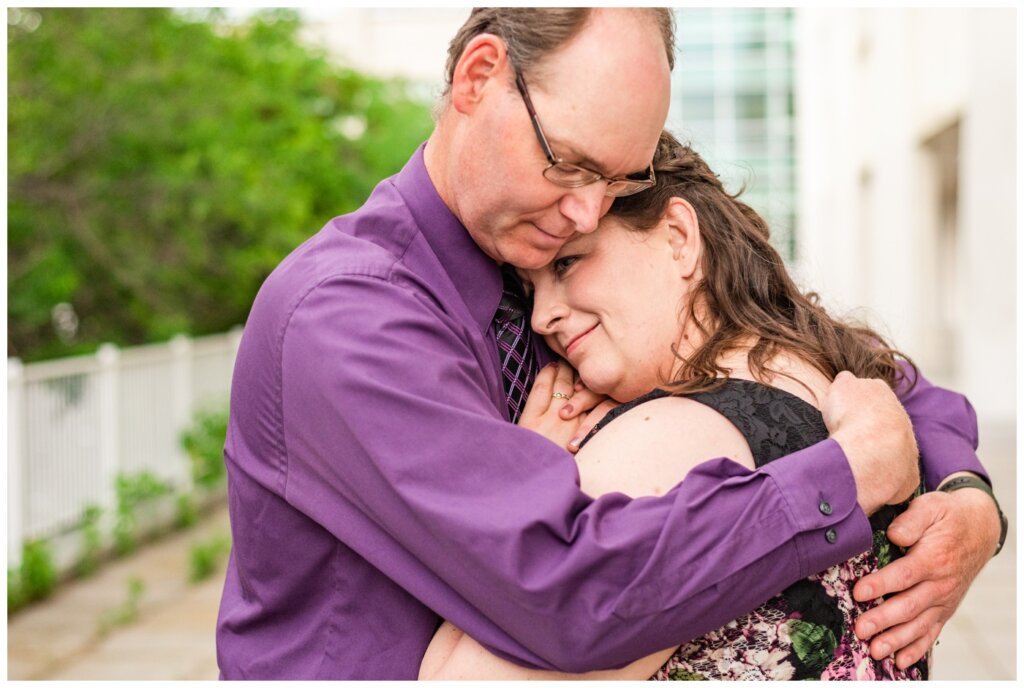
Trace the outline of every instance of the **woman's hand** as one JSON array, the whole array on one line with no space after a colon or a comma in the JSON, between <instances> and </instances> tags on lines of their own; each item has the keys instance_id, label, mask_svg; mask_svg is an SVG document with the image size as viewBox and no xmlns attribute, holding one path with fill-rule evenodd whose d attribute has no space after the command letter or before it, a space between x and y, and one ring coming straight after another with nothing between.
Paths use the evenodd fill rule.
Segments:
<instances>
[{"instance_id":1,"label":"woman's hand","mask_svg":"<svg viewBox=\"0 0 1024 688\"><path fill-rule=\"evenodd\" d=\"M586 418L588 409L578 408L570 401L576 393L573 367L561 360L541 369L536 378L518 423L522 427L530 429L546 437L558 445L568 449L570 441L578 437L580 427ZM594 406L593 393L586 395L587 404ZM568 412L560 413L566 405L575 407Z\"/></svg>"}]
</instances>

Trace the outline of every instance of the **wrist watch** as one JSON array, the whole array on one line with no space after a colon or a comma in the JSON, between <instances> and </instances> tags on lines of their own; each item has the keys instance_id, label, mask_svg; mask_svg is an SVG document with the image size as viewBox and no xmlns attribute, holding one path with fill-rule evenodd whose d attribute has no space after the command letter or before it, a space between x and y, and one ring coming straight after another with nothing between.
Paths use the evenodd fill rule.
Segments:
<instances>
[{"instance_id":1,"label":"wrist watch","mask_svg":"<svg viewBox=\"0 0 1024 688\"><path fill-rule=\"evenodd\" d=\"M969 487L980 489L991 497L996 506L1000 521L1000 534L997 547L993 556L998 555L1004 545L1008 529L1008 520L1002 511L996 498L990 486L983 480L979 477L973 475L957 477L952 479L939 487L937 491L950 492Z\"/></svg>"}]
</instances>

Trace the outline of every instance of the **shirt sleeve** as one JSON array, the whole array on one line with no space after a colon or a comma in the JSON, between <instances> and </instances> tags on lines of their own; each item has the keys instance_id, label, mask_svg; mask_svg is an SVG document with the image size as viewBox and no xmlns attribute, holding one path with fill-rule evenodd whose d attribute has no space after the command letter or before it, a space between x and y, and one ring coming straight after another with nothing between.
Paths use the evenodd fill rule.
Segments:
<instances>
[{"instance_id":1,"label":"shirt sleeve","mask_svg":"<svg viewBox=\"0 0 1024 688\"><path fill-rule=\"evenodd\" d=\"M919 374L915 385L910 384L914 374L907 364L902 362L906 374L896 390L911 420L920 452L926 485L929 490L935 490L944 478L958 471L968 471L976 473L991 485L991 480L977 456L978 438L977 418L974 409L967 399L962 395L934 385Z\"/></svg>"},{"instance_id":2,"label":"shirt sleeve","mask_svg":"<svg viewBox=\"0 0 1024 688\"><path fill-rule=\"evenodd\" d=\"M308 293L295 309L280 337L283 497L428 606L504 658L533 667L573 672L620 666L649 653L701 635L754 608L790 584L871 547L871 529L857 503L853 477L838 444L828 440L755 472L721 458L700 465L666 496L634 499L615 493L592 499L580 490L573 457L540 435L507 423L494 408L483 355L495 356L493 343L419 291L376 277L330 278Z\"/></svg>"}]
</instances>

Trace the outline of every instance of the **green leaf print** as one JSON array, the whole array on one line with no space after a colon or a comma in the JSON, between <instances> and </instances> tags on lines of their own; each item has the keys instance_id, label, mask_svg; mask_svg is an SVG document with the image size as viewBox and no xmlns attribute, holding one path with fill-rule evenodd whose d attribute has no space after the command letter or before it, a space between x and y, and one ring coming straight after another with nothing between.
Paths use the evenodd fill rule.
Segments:
<instances>
[{"instance_id":1,"label":"green leaf print","mask_svg":"<svg viewBox=\"0 0 1024 688\"><path fill-rule=\"evenodd\" d=\"M669 680L701 681L709 680L704 675L687 671L681 668L676 668L669 671Z\"/></svg>"},{"instance_id":2,"label":"green leaf print","mask_svg":"<svg viewBox=\"0 0 1024 688\"><path fill-rule=\"evenodd\" d=\"M887 566L892 560L891 544L886 535L885 531L874 531L874 549L877 554L878 566L880 568Z\"/></svg>"},{"instance_id":3,"label":"green leaf print","mask_svg":"<svg viewBox=\"0 0 1024 688\"><path fill-rule=\"evenodd\" d=\"M832 661L838 643L832 631L827 627L810 623L797 619L788 620L790 637L796 654L800 661L812 671L821 671Z\"/></svg>"}]
</instances>

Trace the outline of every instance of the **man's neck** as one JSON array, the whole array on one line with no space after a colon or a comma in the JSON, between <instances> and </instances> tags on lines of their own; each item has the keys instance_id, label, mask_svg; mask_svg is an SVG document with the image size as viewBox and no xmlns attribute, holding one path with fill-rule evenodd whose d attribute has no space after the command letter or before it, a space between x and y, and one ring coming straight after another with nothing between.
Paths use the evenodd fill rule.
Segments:
<instances>
[{"instance_id":1,"label":"man's neck","mask_svg":"<svg viewBox=\"0 0 1024 688\"><path fill-rule=\"evenodd\" d=\"M427 173L439 196L452 213L461 220L452 191L448 172L449 166L448 155L451 149L450 137L444 124L443 118L437 125L428 140L424 150L424 162Z\"/></svg>"}]
</instances>

